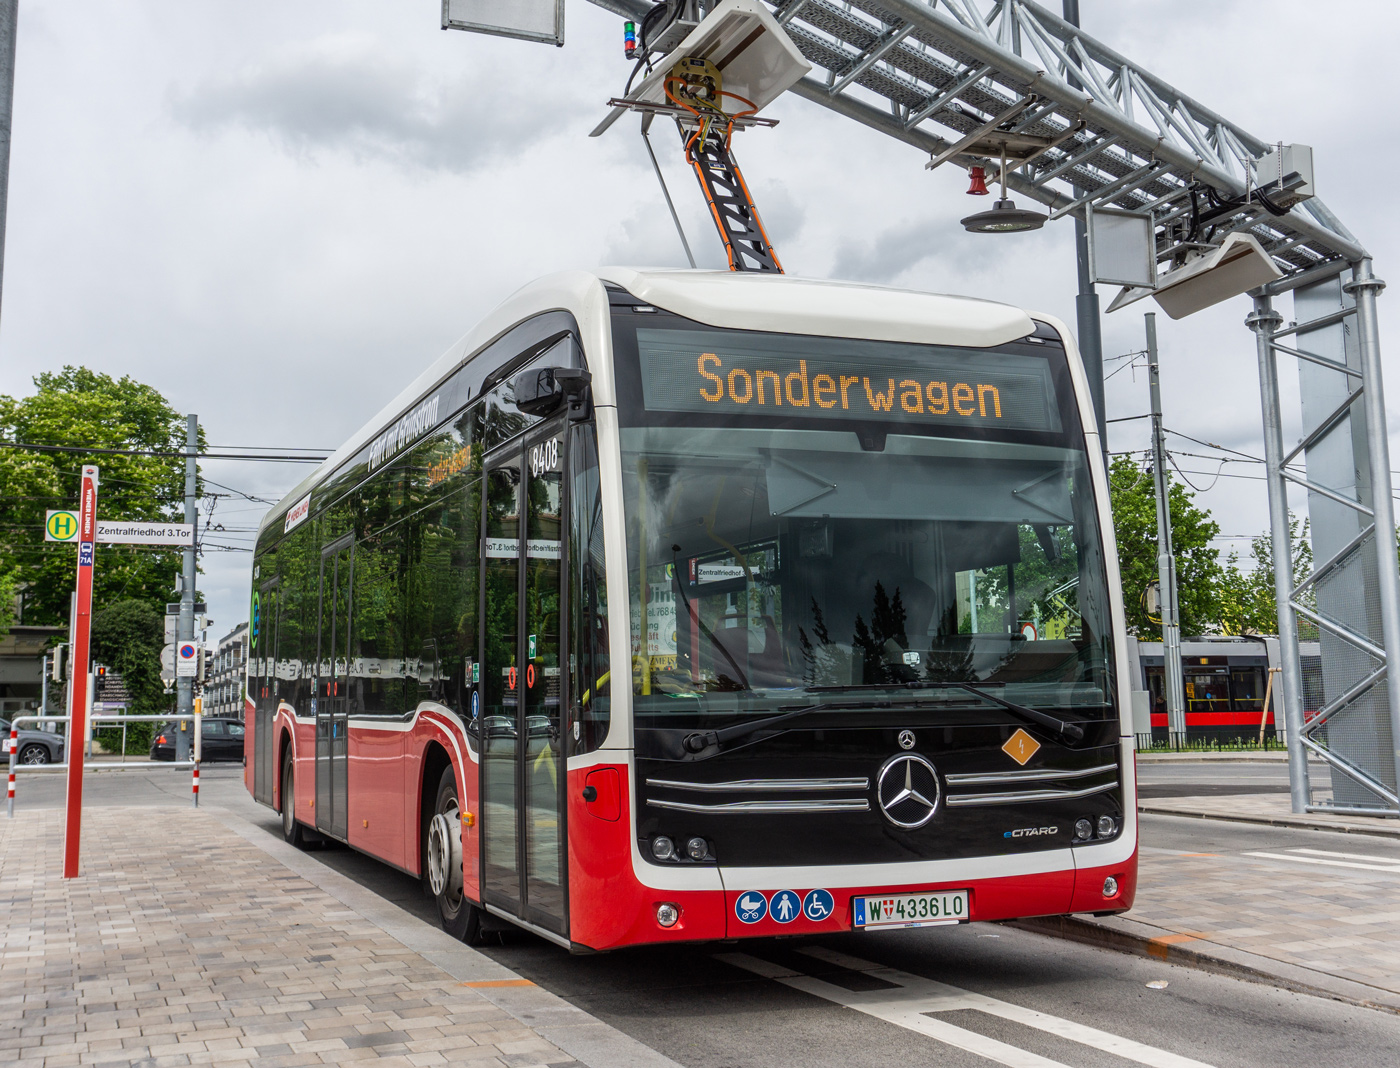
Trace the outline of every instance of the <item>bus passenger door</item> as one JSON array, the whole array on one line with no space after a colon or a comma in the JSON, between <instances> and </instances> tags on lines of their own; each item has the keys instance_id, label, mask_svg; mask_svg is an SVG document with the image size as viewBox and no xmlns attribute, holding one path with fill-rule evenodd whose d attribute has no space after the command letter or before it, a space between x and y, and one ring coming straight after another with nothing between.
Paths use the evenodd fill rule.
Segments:
<instances>
[{"instance_id":1,"label":"bus passenger door","mask_svg":"<svg viewBox=\"0 0 1400 1068\"><path fill-rule=\"evenodd\" d=\"M520 672L519 654L519 613L521 501L521 456L518 451L486 469L485 486L482 632L485 644L481 682L482 704L479 732L481 742L482 890L483 900L518 916L522 902L517 817L519 808L518 751Z\"/></svg>"},{"instance_id":2,"label":"bus passenger door","mask_svg":"<svg viewBox=\"0 0 1400 1068\"><path fill-rule=\"evenodd\" d=\"M526 447L526 534L523 557L524 617L523 639L524 729L521 735L524 808L521 814L525 861L527 920L560 933L566 933L565 869L566 860L562 797L566 774L561 712L563 573L563 428L556 423L552 430Z\"/></svg>"},{"instance_id":3,"label":"bus passenger door","mask_svg":"<svg viewBox=\"0 0 1400 1068\"><path fill-rule=\"evenodd\" d=\"M322 550L320 593L320 629L314 709L316 728L316 765L315 824L317 829L342 840L347 837L348 689L348 662L353 536L348 535Z\"/></svg>"},{"instance_id":4,"label":"bus passenger door","mask_svg":"<svg viewBox=\"0 0 1400 1068\"><path fill-rule=\"evenodd\" d=\"M566 934L565 841L561 802L565 776L561 712L561 667L563 430L557 426L486 470L483 707L482 712L483 900L547 930Z\"/></svg>"},{"instance_id":5,"label":"bus passenger door","mask_svg":"<svg viewBox=\"0 0 1400 1068\"><path fill-rule=\"evenodd\" d=\"M256 671L250 673L249 686L255 704L253 790L254 799L269 805L273 803L273 739L274 723L279 700L275 668L278 580L274 578L262 584L258 591L254 608L251 665Z\"/></svg>"}]
</instances>

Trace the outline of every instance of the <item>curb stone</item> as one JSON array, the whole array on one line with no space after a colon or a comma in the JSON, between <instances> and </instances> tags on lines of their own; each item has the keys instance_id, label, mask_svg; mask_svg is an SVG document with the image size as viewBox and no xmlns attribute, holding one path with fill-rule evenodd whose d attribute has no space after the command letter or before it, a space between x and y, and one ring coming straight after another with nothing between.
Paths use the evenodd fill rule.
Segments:
<instances>
[{"instance_id":1,"label":"curb stone","mask_svg":"<svg viewBox=\"0 0 1400 1068\"><path fill-rule=\"evenodd\" d=\"M1311 819L1306 816L1278 816L1256 815L1236 812L1228 813L1181 809L1155 804L1150 800L1138 804L1139 813L1155 815L1242 823L1298 829L1306 829L1387 838L1400 838L1400 822L1389 820L1372 825L1355 823L1332 823Z\"/></svg>"},{"instance_id":2,"label":"curb stone","mask_svg":"<svg viewBox=\"0 0 1400 1068\"><path fill-rule=\"evenodd\" d=\"M1400 994L1297 965L1242 951L1197 937L1119 916L1103 917L1061 916L1012 921L1008 925L1027 931L1127 953L1368 1008L1400 1015Z\"/></svg>"}]
</instances>

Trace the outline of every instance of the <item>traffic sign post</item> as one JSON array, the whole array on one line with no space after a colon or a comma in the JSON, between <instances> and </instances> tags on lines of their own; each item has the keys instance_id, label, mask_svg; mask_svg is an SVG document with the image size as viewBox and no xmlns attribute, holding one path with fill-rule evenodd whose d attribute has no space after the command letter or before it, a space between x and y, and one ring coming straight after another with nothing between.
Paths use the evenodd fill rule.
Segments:
<instances>
[{"instance_id":1,"label":"traffic sign post","mask_svg":"<svg viewBox=\"0 0 1400 1068\"><path fill-rule=\"evenodd\" d=\"M63 878L68 879L78 876L81 831L84 755L83 741L87 733L87 716L93 581L95 558L99 472L97 466L85 465L83 469L77 531L78 553L76 580L76 598L71 656L70 716L66 746L68 765L66 784Z\"/></svg>"}]
</instances>

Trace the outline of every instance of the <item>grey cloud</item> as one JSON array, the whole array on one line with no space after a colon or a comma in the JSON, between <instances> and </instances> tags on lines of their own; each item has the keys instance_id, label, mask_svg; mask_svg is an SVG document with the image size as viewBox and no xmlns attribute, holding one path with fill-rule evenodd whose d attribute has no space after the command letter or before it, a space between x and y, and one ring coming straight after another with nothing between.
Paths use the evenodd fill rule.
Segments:
<instances>
[{"instance_id":1,"label":"grey cloud","mask_svg":"<svg viewBox=\"0 0 1400 1068\"><path fill-rule=\"evenodd\" d=\"M552 94L548 100L479 66L456 78L443 78L402 59L385 56L372 46L323 41L292 51L286 51L231 76L211 78L173 96L170 105L175 120L198 132L240 128L266 133L282 150L302 158L325 152L345 153L360 161L378 161L436 171L469 172L505 151L529 145L562 125L582 107L566 94Z\"/></svg>"},{"instance_id":2,"label":"grey cloud","mask_svg":"<svg viewBox=\"0 0 1400 1068\"><path fill-rule=\"evenodd\" d=\"M939 217L893 227L863 241L844 241L837 245L832 271L833 278L889 283L928 259L937 259L946 265L962 265L965 270L993 270L1007 252L1017 251L1006 247L1003 235L970 234L949 218ZM1023 244L1019 252L1029 252Z\"/></svg>"}]
</instances>

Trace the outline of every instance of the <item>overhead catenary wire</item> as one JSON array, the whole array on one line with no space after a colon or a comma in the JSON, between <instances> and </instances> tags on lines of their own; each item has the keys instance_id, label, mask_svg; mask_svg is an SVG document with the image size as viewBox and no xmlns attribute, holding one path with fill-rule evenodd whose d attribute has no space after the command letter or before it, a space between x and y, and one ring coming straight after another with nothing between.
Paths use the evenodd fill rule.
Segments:
<instances>
[{"instance_id":1,"label":"overhead catenary wire","mask_svg":"<svg viewBox=\"0 0 1400 1068\"><path fill-rule=\"evenodd\" d=\"M0 440L0 447L25 451L87 455L135 456L185 459L187 453L183 450L119 449L72 445L51 445ZM205 451L197 454L200 460L233 460L308 463L319 463L328 458L324 455L296 456L285 454L225 453L218 454Z\"/></svg>"}]
</instances>

